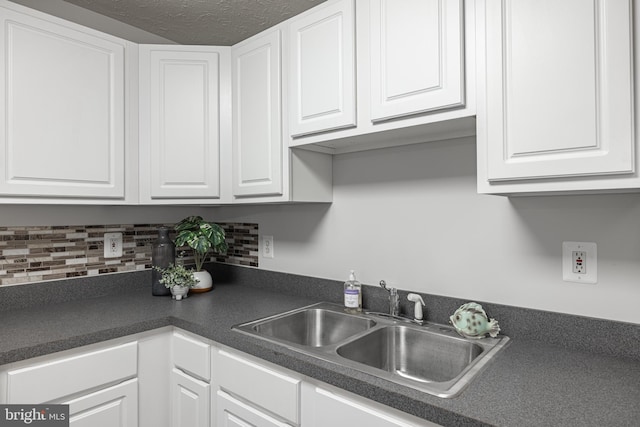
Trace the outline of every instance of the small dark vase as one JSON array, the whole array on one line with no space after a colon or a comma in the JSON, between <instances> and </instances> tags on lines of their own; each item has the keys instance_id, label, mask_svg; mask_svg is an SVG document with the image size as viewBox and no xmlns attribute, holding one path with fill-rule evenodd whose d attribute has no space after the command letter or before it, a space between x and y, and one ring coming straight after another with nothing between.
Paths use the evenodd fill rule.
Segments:
<instances>
[{"instance_id":1,"label":"small dark vase","mask_svg":"<svg viewBox=\"0 0 640 427\"><path fill-rule=\"evenodd\" d=\"M169 228L165 227L158 228L158 238L152 245L152 267L165 268L175 263L175 246L169 237ZM162 276L156 269L152 269L152 294L155 296L164 296L171 295L171 291L159 282Z\"/></svg>"}]
</instances>

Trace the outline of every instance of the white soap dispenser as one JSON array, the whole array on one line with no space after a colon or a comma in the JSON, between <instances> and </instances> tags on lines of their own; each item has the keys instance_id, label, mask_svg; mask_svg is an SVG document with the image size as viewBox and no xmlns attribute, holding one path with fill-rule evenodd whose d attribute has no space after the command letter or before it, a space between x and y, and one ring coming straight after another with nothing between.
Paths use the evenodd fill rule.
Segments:
<instances>
[{"instance_id":1,"label":"white soap dispenser","mask_svg":"<svg viewBox=\"0 0 640 427\"><path fill-rule=\"evenodd\" d=\"M408 300L415 303L414 314L414 320L415 320L421 323L423 320L423 311L422 307L425 305L424 301L420 295L414 293L410 293L407 297Z\"/></svg>"},{"instance_id":2,"label":"white soap dispenser","mask_svg":"<svg viewBox=\"0 0 640 427\"><path fill-rule=\"evenodd\" d=\"M356 280L354 270L351 270L349 280L344 283L344 303L345 311L349 313L357 313L362 311L362 292L361 283Z\"/></svg>"}]
</instances>

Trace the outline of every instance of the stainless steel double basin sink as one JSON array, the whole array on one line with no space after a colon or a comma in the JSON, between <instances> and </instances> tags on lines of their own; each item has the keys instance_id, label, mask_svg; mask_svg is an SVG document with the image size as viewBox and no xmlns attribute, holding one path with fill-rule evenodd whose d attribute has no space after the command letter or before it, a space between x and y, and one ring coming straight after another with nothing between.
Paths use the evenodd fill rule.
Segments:
<instances>
[{"instance_id":1,"label":"stainless steel double basin sink","mask_svg":"<svg viewBox=\"0 0 640 427\"><path fill-rule=\"evenodd\" d=\"M437 396L446 398L458 395L508 341L508 337L473 339L461 338L452 327L433 323L418 325L399 319L373 313L351 314L345 313L339 304L319 303L309 306L234 326L234 330L275 343L302 353L341 365Z\"/></svg>"}]
</instances>

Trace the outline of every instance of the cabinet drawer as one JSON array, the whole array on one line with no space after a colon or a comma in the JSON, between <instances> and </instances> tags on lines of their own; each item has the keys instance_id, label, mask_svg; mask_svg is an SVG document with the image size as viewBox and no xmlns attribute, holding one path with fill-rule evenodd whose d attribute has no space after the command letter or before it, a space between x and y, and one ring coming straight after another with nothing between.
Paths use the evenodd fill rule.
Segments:
<instances>
[{"instance_id":1,"label":"cabinet drawer","mask_svg":"<svg viewBox=\"0 0 640 427\"><path fill-rule=\"evenodd\" d=\"M219 351L218 365L217 366L220 388L249 402L298 425L300 416L299 412L300 380L289 377L264 366L224 351Z\"/></svg>"},{"instance_id":2,"label":"cabinet drawer","mask_svg":"<svg viewBox=\"0 0 640 427\"><path fill-rule=\"evenodd\" d=\"M68 357L61 358L9 371L7 375L7 403L43 403L136 376L137 372L137 341L121 345Z\"/></svg>"},{"instance_id":3,"label":"cabinet drawer","mask_svg":"<svg viewBox=\"0 0 640 427\"><path fill-rule=\"evenodd\" d=\"M172 338L173 353L174 363L176 367L194 376L206 381L210 381L210 346L203 342L187 336L181 333L175 332Z\"/></svg>"},{"instance_id":4,"label":"cabinet drawer","mask_svg":"<svg viewBox=\"0 0 640 427\"><path fill-rule=\"evenodd\" d=\"M291 425L275 419L255 408L236 399L222 391L218 391L217 396L217 420L219 426L250 426L273 427L290 427Z\"/></svg>"}]
</instances>

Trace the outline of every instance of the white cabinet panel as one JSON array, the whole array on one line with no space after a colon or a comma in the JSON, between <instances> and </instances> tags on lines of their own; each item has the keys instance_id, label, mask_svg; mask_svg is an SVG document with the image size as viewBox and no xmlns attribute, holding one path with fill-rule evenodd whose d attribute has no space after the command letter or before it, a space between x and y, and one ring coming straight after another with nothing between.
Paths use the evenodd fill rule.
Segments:
<instances>
[{"instance_id":1,"label":"white cabinet panel","mask_svg":"<svg viewBox=\"0 0 640 427\"><path fill-rule=\"evenodd\" d=\"M301 381L237 355L222 350L217 353L216 365L218 381L221 389L234 394L285 419L297 424L300 418L299 409Z\"/></svg>"},{"instance_id":2,"label":"white cabinet panel","mask_svg":"<svg viewBox=\"0 0 640 427\"><path fill-rule=\"evenodd\" d=\"M209 427L210 423L210 385L187 375L179 370L174 368L172 372L171 383L172 426L177 427L189 426L190 427Z\"/></svg>"},{"instance_id":3,"label":"white cabinet panel","mask_svg":"<svg viewBox=\"0 0 640 427\"><path fill-rule=\"evenodd\" d=\"M85 198L123 199L125 195L125 86L125 41L95 32L73 24L58 20L50 22L41 18L47 15L22 13L0 6L0 100L0 163L3 169L0 175L0 193L4 195Z\"/></svg>"},{"instance_id":4,"label":"white cabinet panel","mask_svg":"<svg viewBox=\"0 0 640 427\"><path fill-rule=\"evenodd\" d=\"M631 1L571 0L559 2L551 0L532 0L504 1L488 0L479 17L486 45L482 51L484 64L482 88L484 101L478 108L478 154L480 177L479 187L487 187L488 183L534 179L621 175L631 176L637 167L634 160L633 42L632 9ZM590 184L585 182L583 189L590 189Z\"/></svg>"},{"instance_id":5,"label":"white cabinet panel","mask_svg":"<svg viewBox=\"0 0 640 427\"><path fill-rule=\"evenodd\" d=\"M202 341L175 331L172 336L173 357L173 361L176 367L184 371L205 381L211 380L210 367L210 345Z\"/></svg>"},{"instance_id":6,"label":"white cabinet panel","mask_svg":"<svg viewBox=\"0 0 640 427\"><path fill-rule=\"evenodd\" d=\"M364 404L357 399L348 397L346 392L338 394L316 386L311 393L305 395L303 424L308 427L343 426L390 427L406 427L431 426L435 427L438 425L425 420L408 421L392 414L381 405L372 402Z\"/></svg>"},{"instance_id":7,"label":"white cabinet panel","mask_svg":"<svg viewBox=\"0 0 640 427\"><path fill-rule=\"evenodd\" d=\"M141 198L143 202L166 199L220 199L221 89L221 79L223 63L228 54L228 48L184 46L140 45L140 168Z\"/></svg>"},{"instance_id":8,"label":"white cabinet panel","mask_svg":"<svg viewBox=\"0 0 640 427\"><path fill-rule=\"evenodd\" d=\"M138 379L132 379L125 382L109 388L102 390L65 402L69 407L70 416L69 423L70 427L134 427L138 425Z\"/></svg>"},{"instance_id":9,"label":"white cabinet panel","mask_svg":"<svg viewBox=\"0 0 640 427\"><path fill-rule=\"evenodd\" d=\"M296 99L304 96L294 93L296 86L291 87L290 147L301 147L334 154L471 136L475 134L475 83L476 60L475 1L449 0L362 0L355 3L356 67L356 119L347 126L322 126L323 116L309 115L308 125L318 124L318 128L307 132L296 132L296 123L301 114L294 112ZM320 80L314 80L316 90L328 97L327 89L333 86ZM313 102L321 98L314 95Z\"/></svg>"},{"instance_id":10,"label":"white cabinet panel","mask_svg":"<svg viewBox=\"0 0 640 427\"><path fill-rule=\"evenodd\" d=\"M283 195L283 152L281 88L281 49L280 30L274 30L263 34L249 42L233 48L232 54L233 68L233 197L276 195Z\"/></svg>"},{"instance_id":11,"label":"white cabinet panel","mask_svg":"<svg viewBox=\"0 0 640 427\"><path fill-rule=\"evenodd\" d=\"M172 335L170 331L171 327L166 327L159 330L149 331L148 336L138 339L138 409L139 413L138 420L140 427L170 427L171 423L170 401L172 357L171 346Z\"/></svg>"},{"instance_id":12,"label":"white cabinet panel","mask_svg":"<svg viewBox=\"0 0 640 427\"><path fill-rule=\"evenodd\" d=\"M370 13L371 55L371 120L376 121L460 106L464 104L463 19L462 0L372 0Z\"/></svg>"},{"instance_id":13,"label":"white cabinet panel","mask_svg":"<svg viewBox=\"0 0 640 427\"><path fill-rule=\"evenodd\" d=\"M129 378L134 377L137 372L137 342L129 343L67 357L59 358L21 368L11 370L7 372L7 403L19 403L30 402L37 403L50 401Z\"/></svg>"},{"instance_id":14,"label":"white cabinet panel","mask_svg":"<svg viewBox=\"0 0 640 427\"><path fill-rule=\"evenodd\" d=\"M290 114L289 122L291 135L295 136L347 127L356 126L355 81L355 24L353 0L341 0L317 7L310 12L292 19L289 24L290 50L289 102Z\"/></svg>"},{"instance_id":15,"label":"white cabinet panel","mask_svg":"<svg viewBox=\"0 0 640 427\"><path fill-rule=\"evenodd\" d=\"M218 427L287 427L291 425L280 421L243 402L236 399L224 392L218 390L217 397L217 417Z\"/></svg>"}]
</instances>

